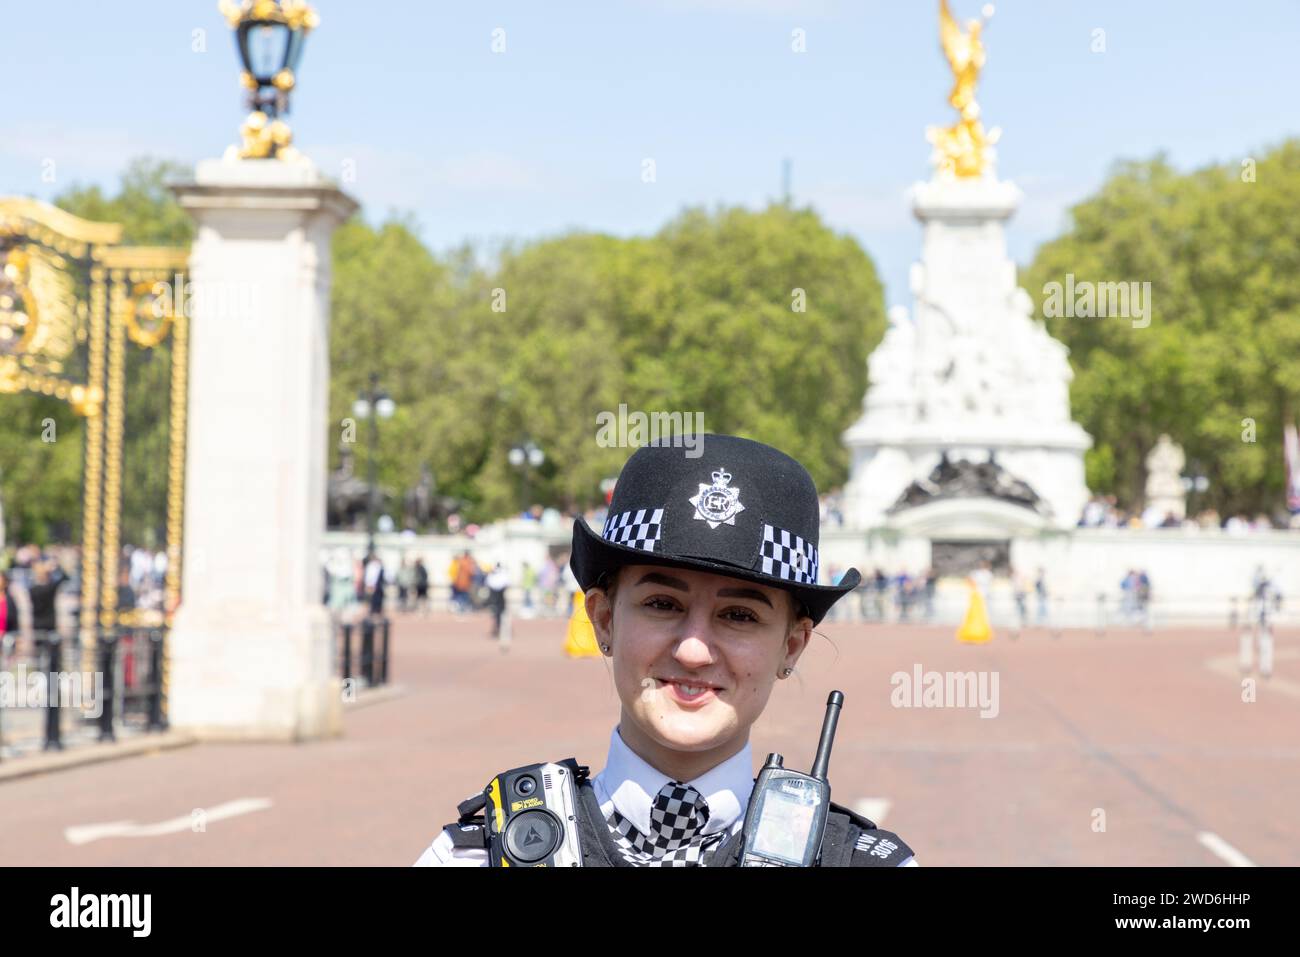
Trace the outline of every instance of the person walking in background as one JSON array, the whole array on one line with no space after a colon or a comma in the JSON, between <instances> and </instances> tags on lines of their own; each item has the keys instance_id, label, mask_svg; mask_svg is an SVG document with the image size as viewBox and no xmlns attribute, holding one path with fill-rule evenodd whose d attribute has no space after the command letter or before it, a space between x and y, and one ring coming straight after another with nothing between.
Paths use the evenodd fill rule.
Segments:
<instances>
[{"instance_id":1,"label":"person walking in background","mask_svg":"<svg viewBox=\"0 0 1300 957\"><path fill-rule=\"evenodd\" d=\"M928 622L933 620L935 612L934 604L937 584L937 576L932 566L927 568L924 574L924 582L925 620Z\"/></svg>"},{"instance_id":2,"label":"person walking in background","mask_svg":"<svg viewBox=\"0 0 1300 957\"><path fill-rule=\"evenodd\" d=\"M534 612L533 596L538 582L538 573L530 563L524 562L522 568L523 606L523 610L530 615Z\"/></svg>"},{"instance_id":3,"label":"person walking in background","mask_svg":"<svg viewBox=\"0 0 1300 957\"><path fill-rule=\"evenodd\" d=\"M456 603L456 609L459 614L463 614L470 610L472 598L471 592L477 567L468 550L465 550L455 564L453 584L453 598Z\"/></svg>"},{"instance_id":4,"label":"person walking in background","mask_svg":"<svg viewBox=\"0 0 1300 957\"><path fill-rule=\"evenodd\" d=\"M895 580L895 599L898 612L898 619L899 623L908 621L911 608L912 590L911 580L906 571L901 570Z\"/></svg>"},{"instance_id":5,"label":"person walking in background","mask_svg":"<svg viewBox=\"0 0 1300 957\"><path fill-rule=\"evenodd\" d=\"M0 670L4 669L11 654L19 631L19 613L12 588L6 571L0 571Z\"/></svg>"},{"instance_id":6,"label":"person walking in background","mask_svg":"<svg viewBox=\"0 0 1300 957\"><path fill-rule=\"evenodd\" d=\"M417 558L413 569L415 593L415 600L414 609L424 615L429 614L429 601L428 597L429 587L429 574L422 558Z\"/></svg>"},{"instance_id":7,"label":"person walking in background","mask_svg":"<svg viewBox=\"0 0 1300 957\"><path fill-rule=\"evenodd\" d=\"M370 615L377 617L381 617L383 613L384 597L386 582L383 564L375 553L371 552L367 557L364 571L365 593Z\"/></svg>"},{"instance_id":8,"label":"person walking in background","mask_svg":"<svg viewBox=\"0 0 1300 957\"><path fill-rule=\"evenodd\" d=\"M403 612L407 611L414 582L413 570L403 555L397 574L398 596L398 609Z\"/></svg>"},{"instance_id":9,"label":"person walking in background","mask_svg":"<svg viewBox=\"0 0 1300 957\"><path fill-rule=\"evenodd\" d=\"M333 619L337 622L342 620L349 609L357 604L357 591L354 582L353 564L346 550L339 549L332 554L325 564L327 591L326 603Z\"/></svg>"},{"instance_id":10,"label":"person walking in background","mask_svg":"<svg viewBox=\"0 0 1300 957\"><path fill-rule=\"evenodd\" d=\"M1130 569L1125 575L1121 582L1121 616L1124 621L1131 624L1136 616L1137 608L1137 584L1138 580L1136 570Z\"/></svg>"},{"instance_id":11,"label":"person walking in background","mask_svg":"<svg viewBox=\"0 0 1300 957\"><path fill-rule=\"evenodd\" d=\"M448 576L450 596L449 600L451 610L458 614L462 611L460 590L458 585L460 579L459 572L461 561L461 555L454 555L448 567Z\"/></svg>"},{"instance_id":12,"label":"person walking in background","mask_svg":"<svg viewBox=\"0 0 1300 957\"><path fill-rule=\"evenodd\" d=\"M1028 627L1029 619L1028 601L1030 589L1034 586L1027 573L1022 570L1012 569L1012 575L1014 600L1017 614L1017 628L1012 634L1014 638L1022 631Z\"/></svg>"},{"instance_id":13,"label":"person walking in background","mask_svg":"<svg viewBox=\"0 0 1300 957\"><path fill-rule=\"evenodd\" d=\"M500 637L502 618L506 610L506 591L510 584L510 578L501 562L497 562L492 571L485 579L485 585L488 590L488 596L487 605L493 617L493 623L490 637L496 639Z\"/></svg>"},{"instance_id":14,"label":"person walking in background","mask_svg":"<svg viewBox=\"0 0 1300 957\"><path fill-rule=\"evenodd\" d=\"M560 569L553 556L548 554L543 565L538 577L538 584L542 597L543 613L549 616L559 615L557 589L560 576Z\"/></svg>"},{"instance_id":15,"label":"person walking in background","mask_svg":"<svg viewBox=\"0 0 1300 957\"><path fill-rule=\"evenodd\" d=\"M1037 618L1039 626L1046 625L1048 620L1048 593L1044 568L1040 566L1037 572L1034 588L1037 599Z\"/></svg>"},{"instance_id":16,"label":"person walking in background","mask_svg":"<svg viewBox=\"0 0 1300 957\"><path fill-rule=\"evenodd\" d=\"M33 565L33 584L28 588L31 603L32 627L34 633L54 633L56 629L55 597L58 589L66 580L66 576L54 562L41 560Z\"/></svg>"},{"instance_id":17,"label":"person walking in background","mask_svg":"<svg viewBox=\"0 0 1300 957\"><path fill-rule=\"evenodd\" d=\"M359 603L363 603L367 601L365 582L366 559L362 558L355 561L353 568L353 574L354 592L355 600Z\"/></svg>"},{"instance_id":18,"label":"person walking in background","mask_svg":"<svg viewBox=\"0 0 1300 957\"><path fill-rule=\"evenodd\" d=\"M487 606L489 596L486 581L488 570L485 566L471 558L469 563L472 570L471 582L469 592L471 599L471 610L481 609Z\"/></svg>"},{"instance_id":19,"label":"person walking in background","mask_svg":"<svg viewBox=\"0 0 1300 957\"><path fill-rule=\"evenodd\" d=\"M883 570L877 567L872 578L872 583L874 614L874 620L885 621L885 599L889 583L889 579Z\"/></svg>"},{"instance_id":20,"label":"person walking in background","mask_svg":"<svg viewBox=\"0 0 1300 957\"><path fill-rule=\"evenodd\" d=\"M1150 632L1152 628L1151 605L1151 581L1145 570L1138 571L1135 590L1137 609L1144 631Z\"/></svg>"}]
</instances>

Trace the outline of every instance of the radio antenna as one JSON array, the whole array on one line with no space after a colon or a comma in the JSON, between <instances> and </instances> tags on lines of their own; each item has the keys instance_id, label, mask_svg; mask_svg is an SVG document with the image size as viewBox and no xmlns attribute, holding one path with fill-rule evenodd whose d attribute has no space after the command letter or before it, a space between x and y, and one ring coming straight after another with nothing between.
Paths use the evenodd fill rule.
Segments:
<instances>
[{"instance_id":1,"label":"radio antenna","mask_svg":"<svg viewBox=\"0 0 1300 957\"><path fill-rule=\"evenodd\" d=\"M827 703L827 708L822 727L821 734L810 776L819 780L826 781L829 761L839 715L845 698L841 691L835 690L830 693Z\"/></svg>"}]
</instances>

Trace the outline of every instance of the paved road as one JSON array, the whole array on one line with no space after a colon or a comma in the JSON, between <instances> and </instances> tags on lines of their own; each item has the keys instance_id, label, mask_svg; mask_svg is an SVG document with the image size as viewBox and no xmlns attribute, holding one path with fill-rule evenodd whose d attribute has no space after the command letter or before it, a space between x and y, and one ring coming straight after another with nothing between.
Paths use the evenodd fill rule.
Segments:
<instances>
[{"instance_id":1,"label":"paved road","mask_svg":"<svg viewBox=\"0 0 1300 957\"><path fill-rule=\"evenodd\" d=\"M1056 640L1039 631L978 646L959 645L948 628L827 623L790 681L779 684L752 738L756 765L773 749L804 769L811 760L828 690L839 688L847 697L830 771L835 801L868 807L914 846L922 865L1218 865L1245 859L1264 866L1300 864L1300 633L1279 635L1276 674L1244 703L1232 636L1219 631L1143 634L1070 632ZM488 639L485 618L398 618L393 676L407 694L347 713L345 738L301 745L208 744L0 783L0 860L49 865L410 864L454 812L454 805L500 770L530 761L575 756L599 770L619 707L604 659L570 660L562 656L563 621L518 621L508 654ZM893 707L891 674L982 671L998 677L997 717L981 718L979 708ZM189 826L196 808L208 816L204 831Z\"/></svg>"}]
</instances>

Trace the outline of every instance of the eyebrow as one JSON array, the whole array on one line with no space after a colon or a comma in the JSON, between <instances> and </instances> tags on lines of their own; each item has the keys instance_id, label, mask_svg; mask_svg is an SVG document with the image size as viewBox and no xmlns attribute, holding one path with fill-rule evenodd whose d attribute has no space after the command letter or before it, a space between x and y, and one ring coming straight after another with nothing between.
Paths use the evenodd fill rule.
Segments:
<instances>
[{"instance_id":1,"label":"eyebrow","mask_svg":"<svg viewBox=\"0 0 1300 957\"><path fill-rule=\"evenodd\" d=\"M651 572L646 574L637 582L637 586L648 583L657 584L677 590L689 593L690 587L684 580L660 573ZM751 588L723 588L718 591L718 597L746 598L762 602L769 607L774 607L770 599L761 591Z\"/></svg>"}]
</instances>

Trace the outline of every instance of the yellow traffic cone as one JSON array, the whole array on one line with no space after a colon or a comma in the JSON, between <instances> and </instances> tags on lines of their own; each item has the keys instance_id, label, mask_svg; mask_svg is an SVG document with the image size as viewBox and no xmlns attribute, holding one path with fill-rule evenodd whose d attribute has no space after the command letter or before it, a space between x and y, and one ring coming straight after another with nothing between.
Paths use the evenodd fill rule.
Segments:
<instances>
[{"instance_id":1,"label":"yellow traffic cone","mask_svg":"<svg viewBox=\"0 0 1300 957\"><path fill-rule=\"evenodd\" d=\"M579 590L573 597L573 610L568 623L567 635L564 645L564 652L571 657L587 657L600 655L593 626L585 610L585 595Z\"/></svg>"},{"instance_id":2,"label":"yellow traffic cone","mask_svg":"<svg viewBox=\"0 0 1300 957\"><path fill-rule=\"evenodd\" d=\"M968 608L964 618L956 633L958 641L969 643L985 643L993 637L983 596L972 580L967 580L970 591Z\"/></svg>"}]
</instances>

